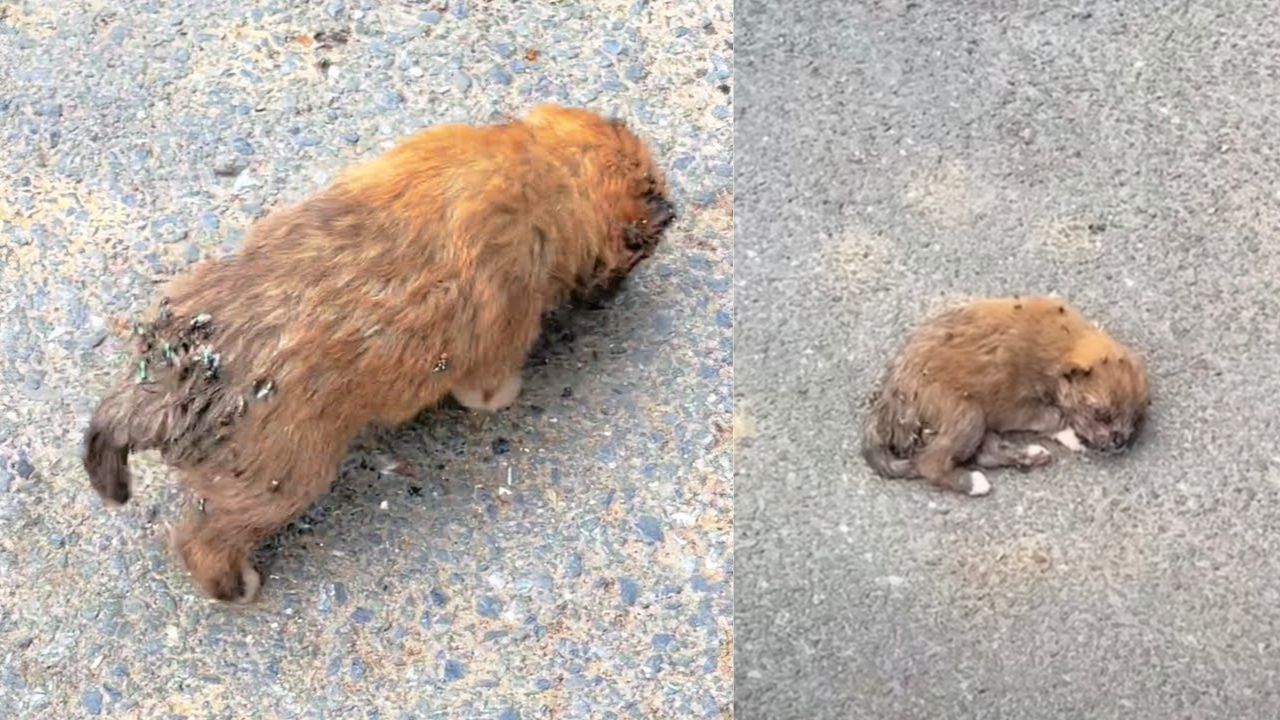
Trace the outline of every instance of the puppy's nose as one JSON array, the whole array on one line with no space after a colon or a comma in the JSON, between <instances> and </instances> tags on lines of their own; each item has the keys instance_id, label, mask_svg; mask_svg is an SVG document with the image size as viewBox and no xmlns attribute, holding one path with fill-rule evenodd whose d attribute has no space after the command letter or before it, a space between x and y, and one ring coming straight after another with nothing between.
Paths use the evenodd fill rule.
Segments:
<instances>
[{"instance_id":1,"label":"puppy's nose","mask_svg":"<svg viewBox=\"0 0 1280 720\"><path fill-rule=\"evenodd\" d=\"M651 225L661 230L666 228L676 217L675 207L667 200L663 198L659 198L654 201L651 213L650 221Z\"/></svg>"}]
</instances>

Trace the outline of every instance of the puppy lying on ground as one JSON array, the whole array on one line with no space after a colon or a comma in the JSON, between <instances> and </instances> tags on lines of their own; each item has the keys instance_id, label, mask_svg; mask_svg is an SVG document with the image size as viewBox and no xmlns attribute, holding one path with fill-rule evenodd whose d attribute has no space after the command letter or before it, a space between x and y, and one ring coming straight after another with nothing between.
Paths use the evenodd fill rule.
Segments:
<instances>
[{"instance_id":1,"label":"puppy lying on ground","mask_svg":"<svg viewBox=\"0 0 1280 720\"><path fill-rule=\"evenodd\" d=\"M203 590L219 600L248 602L261 586L250 557L258 544L304 511L329 488L350 441L367 424L399 425L451 393L464 406L493 411L513 403L520 389L520 370L540 328L541 315L576 295L608 294L654 249L674 216L663 178L645 145L622 124L582 110L540 105L519 121L489 127L443 126L425 130L297 205L276 210L255 225L236 256L200 264L168 286L155 319L136 328L137 349L131 367L99 404L86 434L84 464L93 486L108 504L124 503L130 498L129 452L157 448L200 499L200 508L175 531L174 548Z\"/></svg>"},{"instance_id":2,"label":"puppy lying on ground","mask_svg":"<svg viewBox=\"0 0 1280 720\"><path fill-rule=\"evenodd\" d=\"M991 491L985 474L961 466L1031 468L1049 463L1053 456L1040 444L1017 444L1002 433L1029 432L1050 436L1073 451L1088 447L1107 452L1121 451L1132 441L1148 406L1148 386L1143 359L1096 328L1069 306L1052 298L983 300L945 311L916 331L891 365L873 400L863 428L863 457L882 476L894 478L923 477L941 488L977 496Z\"/></svg>"}]
</instances>

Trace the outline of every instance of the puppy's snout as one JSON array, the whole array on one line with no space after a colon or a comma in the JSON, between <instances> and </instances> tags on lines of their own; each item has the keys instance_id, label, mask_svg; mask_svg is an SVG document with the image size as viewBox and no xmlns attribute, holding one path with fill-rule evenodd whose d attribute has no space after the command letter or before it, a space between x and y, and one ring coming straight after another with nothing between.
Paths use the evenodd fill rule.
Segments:
<instances>
[{"instance_id":1,"label":"puppy's snout","mask_svg":"<svg viewBox=\"0 0 1280 720\"><path fill-rule=\"evenodd\" d=\"M652 203L650 222L651 225L660 231L665 229L675 220L677 216L674 205L664 198L656 198Z\"/></svg>"},{"instance_id":2,"label":"puppy's snout","mask_svg":"<svg viewBox=\"0 0 1280 720\"><path fill-rule=\"evenodd\" d=\"M1097 450L1108 454L1117 453L1127 449L1133 440L1134 434L1121 430L1112 430L1108 431L1104 431L1094 444Z\"/></svg>"}]
</instances>

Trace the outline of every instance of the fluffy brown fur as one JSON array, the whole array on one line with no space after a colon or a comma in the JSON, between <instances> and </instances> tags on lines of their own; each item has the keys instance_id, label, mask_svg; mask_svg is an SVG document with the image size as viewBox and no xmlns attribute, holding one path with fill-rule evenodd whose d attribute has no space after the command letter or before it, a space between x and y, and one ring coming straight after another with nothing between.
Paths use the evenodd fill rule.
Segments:
<instances>
[{"instance_id":1,"label":"fluffy brown fur","mask_svg":"<svg viewBox=\"0 0 1280 720\"><path fill-rule=\"evenodd\" d=\"M451 393L464 405L493 411L511 403L519 392L521 367L539 332L541 315L575 295L611 291L656 245L674 215L662 176L644 144L622 124L582 110L540 105L519 121L489 127L441 126L423 131L303 202L273 212L254 226L239 254L200 264L166 288L157 318L136 328L137 351L129 370L101 401L87 431L84 460L92 485L108 504L127 502L131 493L127 461L130 451L158 448L203 503L176 531L173 544L186 567L207 594L225 601L250 601L261 583L250 557L258 544L301 513L329 488L349 443L366 424L402 424Z\"/></svg>"},{"instance_id":2,"label":"fluffy brown fur","mask_svg":"<svg viewBox=\"0 0 1280 720\"><path fill-rule=\"evenodd\" d=\"M916 331L893 362L874 397L863 428L863 456L884 477L922 477L943 488L973 495L987 494L991 486L982 472L962 466L1028 468L1049 463L1053 457L1042 445L1021 445L1001 435L1014 432L1027 432L1050 436L1074 450L1084 445L1111 453L1125 448L1134 437L1150 401L1144 360L1086 321L1075 309L1053 298L983 300L945 311Z\"/></svg>"}]
</instances>

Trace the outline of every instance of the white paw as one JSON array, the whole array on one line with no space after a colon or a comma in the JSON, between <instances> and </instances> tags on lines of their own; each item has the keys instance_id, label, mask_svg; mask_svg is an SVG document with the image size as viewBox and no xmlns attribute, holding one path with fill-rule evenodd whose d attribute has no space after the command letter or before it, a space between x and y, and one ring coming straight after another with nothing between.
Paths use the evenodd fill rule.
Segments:
<instances>
[{"instance_id":1,"label":"white paw","mask_svg":"<svg viewBox=\"0 0 1280 720\"><path fill-rule=\"evenodd\" d=\"M518 373L506 379L503 383L493 394L489 402L489 408L494 411L501 410L511 406L517 398L522 388L522 376Z\"/></svg>"},{"instance_id":2,"label":"white paw","mask_svg":"<svg viewBox=\"0 0 1280 720\"><path fill-rule=\"evenodd\" d=\"M522 378L520 374L515 374L505 380L495 389L488 392L467 388L455 388L450 392L460 404L469 409L490 412L500 411L512 405L518 396L522 386Z\"/></svg>"},{"instance_id":3,"label":"white paw","mask_svg":"<svg viewBox=\"0 0 1280 720\"><path fill-rule=\"evenodd\" d=\"M1067 428L1057 433L1052 436L1055 441L1072 451L1078 452L1084 450L1084 447L1076 433L1073 429Z\"/></svg>"},{"instance_id":4,"label":"white paw","mask_svg":"<svg viewBox=\"0 0 1280 720\"><path fill-rule=\"evenodd\" d=\"M1050 451L1042 445L1036 444L1031 444L1026 446L1024 451L1028 458L1034 461L1050 456Z\"/></svg>"},{"instance_id":5,"label":"white paw","mask_svg":"<svg viewBox=\"0 0 1280 720\"><path fill-rule=\"evenodd\" d=\"M241 571L242 577L244 584L244 594L234 602L240 604L248 604L254 602L257 597L262 584L260 573L247 563L242 566Z\"/></svg>"},{"instance_id":6,"label":"white paw","mask_svg":"<svg viewBox=\"0 0 1280 720\"><path fill-rule=\"evenodd\" d=\"M970 472L971 487L969 491L969 496L985 496L991 491L991 487L990 483L984 474L978 471Z\"/></svg>"}]
</instances>

